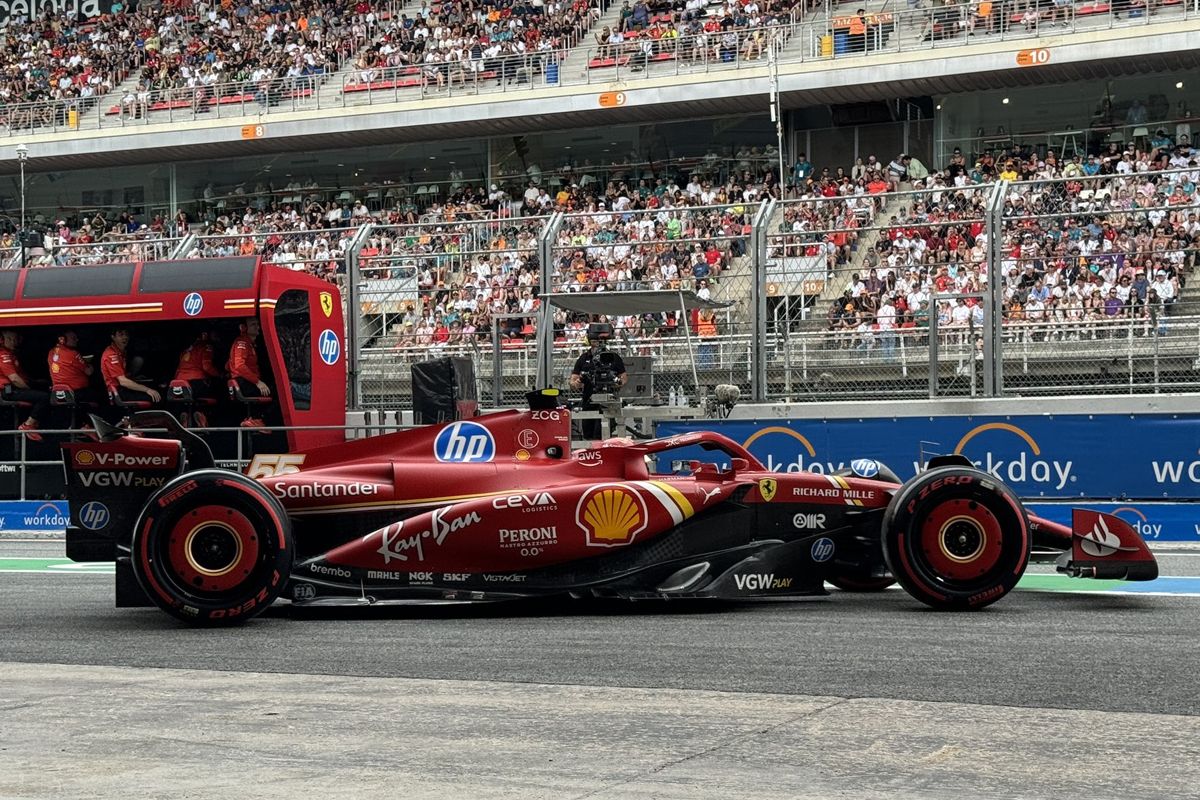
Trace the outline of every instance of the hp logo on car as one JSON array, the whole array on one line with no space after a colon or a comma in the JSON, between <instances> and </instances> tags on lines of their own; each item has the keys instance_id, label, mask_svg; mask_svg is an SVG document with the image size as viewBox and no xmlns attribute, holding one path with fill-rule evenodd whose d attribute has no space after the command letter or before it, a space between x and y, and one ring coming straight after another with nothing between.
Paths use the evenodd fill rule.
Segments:
<instances>
[{"instance_id":1,"label":"hp logo on car","mask_svg":"<svg viewBox=\"0 0 1200 800\"><path fill-rule=\"evenodd\" d=\"M822 537L814 542L811 547L811 557L814 562L818 563L822 563L829 560L833 555L835 550L835 546L832 540L827 537Z\"/></svg>"},{"instance_id":2,"label":"hp logo on car","mask_svg":"<svg viewBox=\"0 0 1200 800\"><path fill-rule=\"evenodd\" d=\"M183 309L188 316L195 316L201 313L203 309L204 303L202 295L197 292L191 292L184 298L183 305Z\"/></svg>"},{"instance_id":3,"label":"hp logo on car","mask_svg":"<svg viewBox=\"0 0 1200 800\"><path fill-rule=\"evenodd\" d=\"M98 530L107 526L110 518L110 513L105 505L97 501L91 501L82 506L79 513L79 520L81 525L90 530Z\"/></svg>"},{"instance_id":4,"label":"hp logo on car","mask_svg":"<svg viewBox=\"0 0 1200 800\"><path fill-rule=\"evenodd\" d=\"M448 426L440 431L435 440L434 453L437 461L447 463L474 463L491 462L495 455L495 442L489 430L480 424L468 421L460 421Z\"/></svg>"},{"instance_id":5,"label":"hp logo on car","mask_svg":"<svg viewBox=\"0 0 1200 800\"><path fill-rule=\"evenodd\" d=\"M879 464L875 460L869 459L856 459L851 462L851 469L853 473L863 478L873 478L879 474Z\"/></svg>"},{"instance_id":6,"label":"hp logo on car","mask_svg":"<svg viewBox=\"0 0 1200 800\"><path fill-rule=\"evenodd\" d=\"M331 330L325 328L320 335L318 342L319 353L322 361L326 364L331 366L336 364L340 357L341 345L340 338Z\"/></svg>"}]
</instances>

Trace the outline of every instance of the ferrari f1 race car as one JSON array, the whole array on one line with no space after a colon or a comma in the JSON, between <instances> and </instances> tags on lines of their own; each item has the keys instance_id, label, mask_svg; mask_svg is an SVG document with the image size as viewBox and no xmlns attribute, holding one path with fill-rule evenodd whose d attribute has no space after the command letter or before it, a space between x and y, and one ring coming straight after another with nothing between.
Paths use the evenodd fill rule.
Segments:
<instances>
[{"instance_id":1,"label":"ferrari f1 race car","mask_svg":"<svg viewBox=\"0 0 1200 800\"><path fill-rule=\"evenodd\" d=\"M1072 529L1032 516L1007 486L959 456L936 457L914 478L902 483L884 465L861 459L848 474L773 473L741 445L712 431L644 441L615 440L572 452L569 413L551 392L530 394L532 407L367 438L305 452L256 456L244 474L216 467L206 443L163 412L142 412L121 428L98 424L99 440L63 444L70 512L66 554L77 561L115 560L117 606L155 606L194 626L245 622L282 597L297 605L478 602L556 595L641 599L668 598L762 599L826 594L825 582L847 590L876 591L896 581L915 598L938 609L976 609L994 603L1014 588L1032 558L1054 560L1059 571L1082 578L1145 580L1157 577L1158 564L1137 533L1119 518L1076 508Z\"/></svg>"}]
</instances>

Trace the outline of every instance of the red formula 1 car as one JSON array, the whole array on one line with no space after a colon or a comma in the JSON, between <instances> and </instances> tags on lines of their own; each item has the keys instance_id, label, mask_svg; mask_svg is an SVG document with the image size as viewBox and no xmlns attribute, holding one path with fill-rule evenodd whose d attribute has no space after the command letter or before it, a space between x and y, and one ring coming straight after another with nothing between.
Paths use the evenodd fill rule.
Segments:
<instances>
[{"instance_id":1,"label":"red formula 1 car","mask_svg":"<svg viewBox=\"0 0 1200 800\"><path fill-rule=\"evenodd\" d=\"M1084 578L1154 579L1159 568L1139 536L1119 518L1077 508L1071 529L1029 515L1008 487L956 456L933 459L926 470L903 484L876 461L855 461L855 474L772 473L740 445L716 433L703 432L649 441L612 440L595 449L571 452L569 414L549 392L531 395L531 407L286 455L256 456L246 475L216 468L205 443L159 411L138 415L130 429L104 428L99 441L63 445L69 496L68 556L79 561L116 560L118 606L155 605L189 624L208 625L246 621L283 596L297 605L492 601L548 595L742 599L825 594L825 581L847 590L878 590L897 580L912 596L938 609L977 609L998 600L1014 587L1032 558L1053 558L1060 572ZM170 429L153 438L137 428Z\"/></svg>"}]
</instances>

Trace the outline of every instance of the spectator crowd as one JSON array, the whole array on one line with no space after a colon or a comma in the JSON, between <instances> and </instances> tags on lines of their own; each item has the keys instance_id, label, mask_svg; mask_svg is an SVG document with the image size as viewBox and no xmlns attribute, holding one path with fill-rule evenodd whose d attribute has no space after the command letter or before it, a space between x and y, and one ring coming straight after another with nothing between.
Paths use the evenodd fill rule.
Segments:
<instances>
[{"instance_id":1,"label":"spectator crowd","mask_svg":"<svg viewBox=\"0 0 1200 800\"><path fill-rule=\"evenodd\" d=\"M921 337L935 314L939 329L960 340L979 331L985 320L980 299L954 296L990 291L989 243L984 221L984 186L997 179L1012 181L1006 196L999 247L1005 329L1010 337L1041 341L1132 335L1161 335L1194 266L1200 245L1200 153L1186 141L1175 143L1162 130L1149 148L1109 146L1103 153L1065 157L1018 148L995 155L984 154L970 164L957 149L946 168L911 182L922 194L907 195L882 230L880 239L828 309L828 326L837 347L892 350L897 332L913 327Z\"/></svg>"},{"instance_id":2,"label":"spectator crowd","mask_svg":"<svg viewBox=\"0 0 1200 800\"><path fill-rule=\"evenodd\" d=\"M410 15L406 11L390 19L382 28L383 34L358 55L346 89L418 84L436 89L488 79L509 83L532 80L532 64L540 72L549 60L561 60L591 27L608 3L589 0L544 2L529 0L482 5L462 0L444 0L433 5L426 1Z\"/></svg>"},{"instance_id":3,"label":"spectator crowd","mask_svg":"<svg viewBox=\"0 0 1200 800\"><path fill-rule=\"evenodd\" d=\"M11 129L68 124L67 113L86 110L132 75L139 76L138 85L117 98L117 110L125 117L143 117L154 103L184 100L198 112L208 111L217 84L242 84L245 94L264 97L267 85L273 86L276 98L281 91L312 91L319 77L337 70L345 60L377 36L379 23L391 16L379 0L239 0L188 2L184 0L162 0L113 6L113 11L88 20L80 18L69 3L64 11L42 10L32 19L16 5L0 33L0 121Z\"/></svg>"},{"instance_id":4,"label":"spectator crowd","mask_svg":"<svg viewBox=\"0 0 1200 800\"><path fill-rule=\"evenodd\" d=\"M968 156L956 150L944 167L932 171L906 154L885 162L870 155L847 167L817 167L800 153L780 186L774 148L738 147L682 162L655 163L635 154L602 166L585 160L544 171L536 165L487 187L458 173L435 194L421 196L405 183L386 183L369 192L323 189L314 181L204 189L195 215L143 222L135 215L55 220L44 252L30 257L31 267L162 257L182 233L198 233L187 258L251 255L343 283L348 250L363 223L375 224L360 252L365 302L386 309L382 341L421 348L490 339L493 329L512 342L529 341L542 292L536 239L551 211L565 212L553 249L550 290L573 293L685 288L707 298L741 300L751 284L742 273L754 212L768 196L785 200L768 235L770 259L801 259L844 290L830 304L826 319L833 346L892 351L898 333L912 328L919 337L935 315L940 330L964 340L984 324L982 305L977 297L939 299L935 295L977 295L989 290L989 243L984 207L995 180L1009 181L1000 247L1006 331L1033 340L1112 335L1115 327L1138 334L1161 333L1186 284L1200 245L1200 154L1185 141L1173 142L1164 132L1145 147L1113 145L1099 154L1064 157L1026 147ZM611 320L646 337L668 334L681 328L677 313ZM588 319L561 311L554 316L557 337L580 338ZM0 251L15 253L11 234Z\"/></svg>"}]
</instances>

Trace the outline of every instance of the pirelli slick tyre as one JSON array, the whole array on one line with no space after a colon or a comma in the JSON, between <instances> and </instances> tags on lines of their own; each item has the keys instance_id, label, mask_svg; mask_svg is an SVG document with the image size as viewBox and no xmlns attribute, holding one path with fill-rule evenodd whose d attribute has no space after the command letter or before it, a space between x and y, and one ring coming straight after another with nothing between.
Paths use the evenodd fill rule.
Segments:
<instances>
[{"instance_id":1,"label":"pirelli slick tyre","mask_svg":"<svg viewBox=\"0 0 1200 800\"><path fill-rule=\"evenodd\" d=\"M1014 588L1028 564L1031 546L1030 528L1026 512L1013 492L989 474L965 467L948 466L925 471L904 485L893 498L885 514L882 530L884 555L890 571L912 596L934 608L960 610L981 608L995 602Z\"/></svg>"},{"instance_id":2,"label":"pirelli slick tyre","mask_svg":"<svg viewBox=\"0 0 1200 800\"><path fill-rule=\"evenodd\" d=\"M893 575L875 576L866 573L846 572L829 575L824 580L842 591L853 593L871 593L883 591L897 582Z\"/></svg>"},{"instance_id":3,"label":"pirelli slick tyre","mask_svg":"<svg viewBox=\"0 0 1200 800\"><path fill-rule=\"evenodd\" d=\"M137 579L151 600L168 614L195 626L235 625L251 619L272 604L285 585L292 566L294 547L289 518L278 500L257 482L231 471L210 469L187 473L166 484L149 499L136 524L131 545L131 559Z\"/></svg>"}]
</instances>

